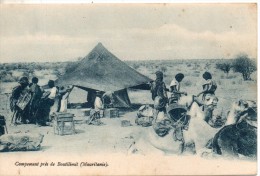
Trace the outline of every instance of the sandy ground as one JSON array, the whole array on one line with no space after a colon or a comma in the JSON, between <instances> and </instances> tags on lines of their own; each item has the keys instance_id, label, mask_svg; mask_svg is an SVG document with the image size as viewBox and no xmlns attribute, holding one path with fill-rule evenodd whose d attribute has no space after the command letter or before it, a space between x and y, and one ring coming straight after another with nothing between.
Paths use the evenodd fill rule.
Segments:
<instances>
[{"instance_id":1,"label":"sandy ground","mask_svg":"<svg viewBox=\"0 0 260 176\"><path fill-rule=\"evenodd\" d=\"M121 111L119 118L100 118L104 125L99 126L89 125L86 124L87 117L85 117L80 109L70 109L67 111L75 114L75 123L76 135L67 135L61 136L54 134L54 128L50 126L40 127L31 124L25 125L9 126L11 117L11 113L2 108L0 113L7 117L8 129L8 133L26 132L43 134L44 138L41 147L40 151L22 152L6 152L0 154L0 175L124 175L128 174L133 175L193 175L197 174L202 175L220 174L227 175L239 175L243 174L248 175L257 174L257 165L256 161L240 160L227 160L222 158L214 159L207 159L196 156L153 155L153 154L144 156L140 155L127 155L127 151L133 140L138 132L144 132L147 128L137 126L134 122L136 115L136 110L131 109L127 112ZM24 167L14 165L18 162L25 163L35 162L48 163L48 167ZM102 163L107 163L108 167L88 167L79 165L86 162L91 163L99 162ZM70 162L80 164L76 167L69 167L57 166L59 162L65 163ZM133 126L121 127L121 120L129 120ZM55 163L55 167L50 167L50 163ZM138 97L139 92L136 92L134 97ZM143 99L145 97L140 95Z\"/></svg>"},{"instance_id":2,"label":"sandy ground","mask_svg":"<svg viewBox=\"0 0 260 176\"><path fill-rule=\"evenodd\" d=\"M100 118L104 125L101 126L87 125L86 122L87 117L83 116L81 110L77 109L71 109L68 111L75 114L75 121L76 135L66 135L62 136L54 134L54 128L49 126L45 127L40 127L31 124L27 125L8 126L8 133L14 133L21 132L40 133L44 135L41 149L39 151L23 152L9 152L1 153L0 158L0 175L94 175L112 175L110 174L123 175L127 174L134 175L178 174L177 175L183 174L187 175L204 174L208 175L211 174L245 174L247 175L256 173L257 166L255 161L241 160L224 160L223 158L213 159L207 159L197 156L155 155L151 154L146 156L138 155L127 155L127 151L137 132L146 130L146 128L135 125L134 121L136 116L136 111L121 112L119 118ZM27 167L15 166L16 162L25 163L36 162L45 163L49 163L48 167ZM80 165L85 162L92 163L96 162L107 163L109 167L85 167ZM69 162L74 163L78 163L79 167L67 167L57 166L59 162L65 163ZM121 127L121 120L129 120L133 126ZM55 167L50 167L50 163L55 163Z\"/></svg>"},{"instance_id":3,"label":"sandy ground","mask_svg":"<svg viewBox=\"0 0 260 176\"><path fill-rule=\"evenodd\" d=\"M40 133L44 135L44 139L42 143L42 149L38 152L53 153L75 152L84 153L126 153L128 148L133 141L131 136L133 132L141 130L145 130L141 127L135 125L134 121L136 116L136 112L121 112L119 118L101 118L101 121L105 124L98 126L93 125L89 125L85 122L89 117L84 116L80 109L71 109L67 111L74 114L75 114L75 123L76 135L64 135L62 136L54 134L54 127L49 126L45 126L39 127L35 125L31 124L23 124L15 126L11 126L7 125L8 133L21 133L25 132L34 133ZM121 120L129 120L133 126L125 127L121 127ZM7 124L10 124L9 119Z\"/></svg>"}]
</instances>

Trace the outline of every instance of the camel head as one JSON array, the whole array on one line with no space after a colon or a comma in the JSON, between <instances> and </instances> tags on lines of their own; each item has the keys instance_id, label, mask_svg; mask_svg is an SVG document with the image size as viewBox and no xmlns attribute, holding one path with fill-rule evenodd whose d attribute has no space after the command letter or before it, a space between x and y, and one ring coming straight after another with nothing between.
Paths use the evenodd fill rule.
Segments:
<instances>
[{"instance_id":1,"label":"camel head","mask_svg":"<svg viewBox=\"0 0 260 176\"><path fill-rule=\"evenodd\" d=\"M216 107L218 102L218 98L214 95L209 95L208 93L205 97L204 104L206 106L212 106L210 107L215 108Z\"/></svg>"},{"instance_id":2,"label":"camel head","mask_svg":"<svg viewBox=\"0 0 260 176\"><path fill-rule=\"evenodd\" d=\"M244 119L246 119L252 121L256 121L257 116L257 112L256 110L257 106L255 101L245 100L238 100L232 104L231 109L228 113L226 125L235 124L240 122Z\"/></svg>"}]
</instances>

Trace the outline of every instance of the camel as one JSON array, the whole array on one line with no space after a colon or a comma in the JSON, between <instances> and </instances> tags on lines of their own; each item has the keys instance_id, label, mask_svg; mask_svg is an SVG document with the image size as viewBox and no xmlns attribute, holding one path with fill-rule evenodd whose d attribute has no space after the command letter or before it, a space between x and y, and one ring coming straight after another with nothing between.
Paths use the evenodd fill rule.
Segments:
<instances>
[{"instance_id":1,"label":"camel","mask_svg":"<svg viewBox=\"0 0 260 176\"><path fill-rule=\"evenodd\" d=\"M213 153L221 155L227 157L239 157L239 155L243 155L243 156L252 158L256 158L257 154L257 119L256 102L250 101L239 100L233 104L231 110L228 114L227 122L225 127L224 127L214 136L212 144Z\"/></svg>"},{"instance_id":2,"label":"camel","mask_svg":"<svg viewBox=\"0 0 260 176\"><path fill-rule=\"evenodd\" d=\"M220 129L213 128L208 124L205 121L207 115L212 115L212 107L216 106L217 101L214 96L206 102L206 107L203 113L197 103L192 103L189 114L190 114L191 118L188 131L183 130L183 137L184 141L178 140L174 140L172 135L175 131L175 129L170 129L167 136L161 137L157 135L152 127L140 134L139 135L137 141L131 146L129 151L145 154L146 151L150 154L154 152L164 154L182 154L186 152L195 153L201 155L205 153L205 145L214 137L212 146L214 153L225 155L238 156L239 154L250 157L256 157L256 143L257 129L256 119L257 115L256 110L256 103L253 101L245 101L241 100L233 104L229 113L228 114L226 123L224 127ZM183 104L189 105L191 101L192 97L185 97L179 102ZM194 148L194 143L195 141L195 148Z\"/></svg>"},{"instance_id":3,"label":"camel","mask_svg":"<svg viewBox=\"0 0 260 176\"><path fill-rule=\"evenodd\" d=\"M145 131L139 132L136 136L136 141L129 147L128 153L136 153L149 154L153 153L176 154L180 154L184 152L189 153L195 153L193 146L195 141L196 151L204 147L211 138L216 134L218 129L215 129L209 126L204 120L206 117L206 115L212 115L212 111L213 111L217 103L217 98L213 96L208 98L205 103L205 107L204 113L200 108L197 103L193 102L193 96L185 96L180 99L179 104L181 106L190 107L189 115L192 117L190 121L188 130L183 130L183 137L184 141L177 138L173 140L173 135L176 135L177 132L180 133L180 127L176 126L175 127L165 126L169 129L168 134L162 137L158 136L154 129L154 126L146 128ZM208 132L209 137L204 137ZM162 120L163 123L167 122L167 120L165 121Z\"/></svg>"}]
</instances>

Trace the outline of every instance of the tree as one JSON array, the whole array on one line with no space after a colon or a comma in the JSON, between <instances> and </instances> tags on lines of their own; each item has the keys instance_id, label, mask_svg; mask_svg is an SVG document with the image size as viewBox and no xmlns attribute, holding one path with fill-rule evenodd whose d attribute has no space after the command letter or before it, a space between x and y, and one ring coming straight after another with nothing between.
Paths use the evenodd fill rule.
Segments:
<instances>
[{"instance_id":1,"label":"tree","mask_svg":"<svg viewBox=\"0 0 260 176\"><path fill-rule=\"evenodd\" d=\"M231 62L227 60L228 61L225 61L221 63L217 63L216 66L217 69L221 70L228 75L232 67L233 67Z\"/></svg>"},{"instance_id":2,"label":"tree","mask_svg":"<svg viewBox=\"0 0 260 176\"><path fill-rule=\"evenodd\" d=\"M251 80L251 79L250 75L255 71L257 70L256 62L254 60L250 59L249 59L248 55L244 54L239 54L235 59L233 63L233 68L234 72L238 72L242 74L244 80Z\"/></svg>"}]
</instances>

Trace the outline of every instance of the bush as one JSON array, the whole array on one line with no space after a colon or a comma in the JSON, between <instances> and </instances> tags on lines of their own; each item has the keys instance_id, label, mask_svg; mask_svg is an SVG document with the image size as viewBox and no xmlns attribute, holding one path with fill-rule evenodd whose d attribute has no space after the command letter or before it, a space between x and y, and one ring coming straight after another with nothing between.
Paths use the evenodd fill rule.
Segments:
<instances>
[{"instance_id":1,"label":"bush","mask_svg":"<svg viewBox=\"0 0 260 176\"><path fill-rule=\"evenodd\" d=\"M251 80L251 79L250 75L255 71L257 70L256 62L254 60L250 59L249 59L248 55L244 54L241 54L237 56L233 63L233 68L234 72L238 72L242 74L244 80Z\"/></svg>"},{"instance_id":2,"label":"bush","mask_svg":"<svg viewBox=\"0 0 260 176\"><path fill-rule=\"evenodd\" d=\"M221 63L217 63L216 65L216 69L218 69L222 71L227 74L227 77L232 67L232 63L231 62L227 60L228 61L224 61Z\"/></svg>"},{"instance_id":3,"label":"bush","mask_svg":"<svg viewBox=\"0 0 260 176\"><path fill-rule=\"evenodd\" d=\"M189 63L187 63L187 67L191 67L191 64Z\"/></svg>"},{"instance_id":4,"label":"bush","mask_svg":"<svg viewBox=\"0 0 260 176\"><path fill-rule=\"evenodd\" d=\"M4 82L16 82L18 78L11 76L13 75L8 74L6 75L2 77L1 76L1 81Z\"/></svg>"},{"instance_id":5,"label":"bush","mask_svg":"<svg viewBox=\"0 0 260 176\"><path fill-rule=\"evenodd\" d=\"M211 68L211 64L210 63L206 63L204 67L204 69L209 70Z\"/></svg>"}]
</instances>

